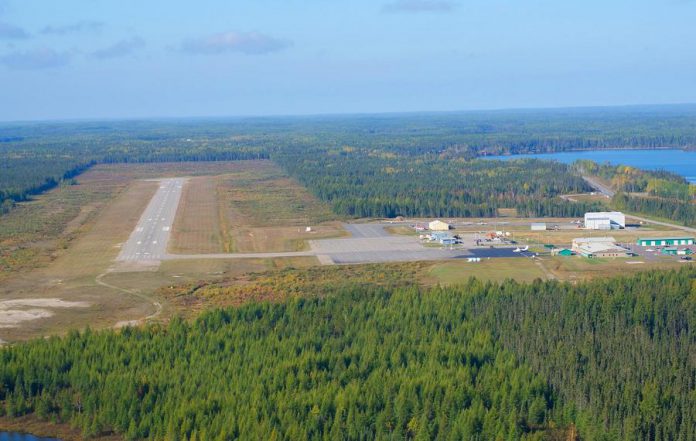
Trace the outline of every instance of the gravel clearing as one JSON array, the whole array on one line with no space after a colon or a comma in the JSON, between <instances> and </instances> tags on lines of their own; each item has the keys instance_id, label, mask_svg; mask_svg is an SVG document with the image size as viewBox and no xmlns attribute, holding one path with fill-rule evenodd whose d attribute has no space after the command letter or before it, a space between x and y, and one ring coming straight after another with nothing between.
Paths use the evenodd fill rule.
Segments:
<instances>
[{"instance_id":1,"label":"gravel clearing","mask_svg":"<svg viewBox=\"0 0 696 441\"><path fill-rule=\"evenodd\" d=\"M36 299L16 299L0 301L0 328L11 328L16 327L23 322L30 321L52 317L54 313L51 309L62 308L84 308L91 305L86 302L72 301L67 301L57 298L40 298Z\"/></svg>"}]
</instances>

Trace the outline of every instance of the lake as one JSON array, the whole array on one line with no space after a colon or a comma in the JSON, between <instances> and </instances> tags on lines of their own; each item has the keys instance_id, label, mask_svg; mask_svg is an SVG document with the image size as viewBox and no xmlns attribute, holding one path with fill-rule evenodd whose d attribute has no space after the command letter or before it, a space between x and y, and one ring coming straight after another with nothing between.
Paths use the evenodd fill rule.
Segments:
<instances>
[{"instance_id":1,"label":"lake","mask_svg":"<svg viewBox=\"0 0 696 441\"><path fill-rule=\"evenodd\" d=\"M0 432L0 441L60 441L59 439L53 438L42 438L27 434L23 434L11 432Z\"/></svg>"},{"instance_id":2,"label":"lake","mask_svg":"<svg viewBox=\"0 0 696 441\"><path fill-rule=\"evenodd\" d=\"M497 159L506 160L524 158L533 158L554 160L565 163L571 163L579 159L588 159L600 163L608 162L614 164L628 165L647 170L666 170L682 176L692 183L696 183L696 151L688 151L673 149L663 149L661 150L604 150L582 151L536 154L511 155L503 156L487 156L486 159Z\"/></svg>"}]
</instances>

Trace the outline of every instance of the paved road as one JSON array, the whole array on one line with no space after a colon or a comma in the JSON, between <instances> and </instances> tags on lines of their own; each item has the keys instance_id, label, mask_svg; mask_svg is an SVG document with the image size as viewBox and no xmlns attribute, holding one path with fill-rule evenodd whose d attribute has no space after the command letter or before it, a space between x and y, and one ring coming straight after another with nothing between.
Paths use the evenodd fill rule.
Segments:
<instances>
[{"instance_id":1,"label":"paved road","mask_svg":"<svg viewBox=\"0 0 696 441\"><path fill-rule=\"evenodd\" d=\"M696 233L696 228L687 227L682 225L665 222L653 220L648 218L641 217L630 214L627 214L626 217L647 223L655 224L685 231L692 233Z\"/></svg>"},{"instance_id":2,"label":"paved road","mask_svg":"<svg viewBox=\"0 0 696 441\"><path fill-rule=\"evenodd\" d=\"M167 257L167 245L184 184L186 180L185 178L159 179L160 186L143 213L136 227L123 247L116 261L127 262L159 261Z\"/></svg>"},{"instance_id":3,"label":"paved road","mask_svg":"<svg viewBox=\"0 0 696 441\"><path fill-rule=\"evenodd\" d=\"M585 181L596 190L601 193L610 198L615 195L615 191L608 187L602 184L595 179L587 176L582 176Z\"/></svg>"}]
</instances>

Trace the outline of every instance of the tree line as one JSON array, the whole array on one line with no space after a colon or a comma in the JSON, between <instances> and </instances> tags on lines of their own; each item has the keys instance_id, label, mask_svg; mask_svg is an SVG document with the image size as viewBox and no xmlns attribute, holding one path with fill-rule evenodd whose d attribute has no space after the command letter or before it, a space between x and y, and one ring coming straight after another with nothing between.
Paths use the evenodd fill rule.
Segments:
<instances>
[{"instance_id":1,"label":"tree line","mask_svg":"<svg viewBox=\"0 0 696 441\"><path fill-rule=\"evenodd\" d=\"M235 309L211 310L190 323L175 319L168 326L152 325L139 329L73 332L66 336L35 340L0 350L0 409L8 418L32 413L41 418L70 422L89 436L110 433L122 434L128 439L177 440L284 439L397 439L542 440L561 428L577 427L581 440L696 440L696 270L687 267L680 271L653 272L574 285L552 281L490 283L473 279L461 286L423 290L411 288L344 287L312 299L297 298L280 303L254 303Z\"/></svg>"},{"instance_id":2,"label":"tree line","mask_svg":"<svg viewBox=\"0 0 696 441\"><path fill-rule=\"evenodd\" d=\"M290 171L301 171L295 160L303 155L310 161L304 169L311 175L319 175L327 171L309 169L314 155L329 155L345 149L354 149L370 157L382 155L417 161L424 160L426 166L439 165L437 161L467 160L491 154L538 153L554 151L632 147L655 148L659 147L696 148L696 108L692 106L627 107L626 108L516 111L301 117L109 121L63 123L0 123L0 204L6 211L15 202L57 185L63 173L94 163L239 160L272 158ZM430 201L411 201L417 194L409 192L398 202L379 202L348 198L336 202L337 211L354 215L385 215L398 212L434 216L492 214L499 204L496 200L472 202L452 209L439 202L429 209ZM581 212L558 200L545 200L541 204L519 199L515 204L520 212L555 215L574 215ZM333 182L326 182L312 190L323 194ZM529 175L517 183L521 186L537 176ZM312 181L313 177L296 174L296 178ZM382 180L387 175L379 174L375 177Z\"/></svg>"},{"instance_id":3,"label":"tree line","mask_svg":"<svg viewBox=\"0 0 696 441\"><path fill-rule=\"evenodd\" d=\"M588 184L565 165L561 163L528 159L511 161L444 159L436 157L405 157L355 149L327 152L301 151L277 154L273 157L285 167L290 175L295 176L318 197L332 205L335 212L350 217L393 217L398 216L431 217L500 217L500 209L516 209L518 216L549 216L570 217L581 216L584 212L599 207L594 204L568 202L558 197L564 194L590 191Z\"/></svg>"}]
</instances>

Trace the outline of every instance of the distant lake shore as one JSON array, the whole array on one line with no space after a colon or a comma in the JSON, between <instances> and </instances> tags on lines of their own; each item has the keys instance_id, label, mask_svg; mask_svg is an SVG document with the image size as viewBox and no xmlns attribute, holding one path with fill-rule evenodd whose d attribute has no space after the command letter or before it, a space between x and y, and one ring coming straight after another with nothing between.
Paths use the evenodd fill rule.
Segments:
<instances>
[{"instance_id":1,"label":"distant lake shore","mask_svg":"<svg viewBox=\"0 0 696 441\"><path fill-rule=\"evenodd\" d=\"M571 163L581 159L591 160L600 163L606 162L617 165L627 165L647 170L665 170L682 176L692 183L696 183L696 151L667 148L643 149L627 149L595 150L584 150L550 153L507 155L483 156L482 159L495 160L511 160L525 158L530 158L554 160L564 163Z\"/></svg>"},{"instance_id":2,"label":"distant lake shore","mask_svg":"<svg viewBox=\"0 0 696 441\"><path fill-rule=\"evenodd\" d=\"M39 437L29 434L13 432L0 432L0 441L62 441L56 438L51 438Z\"/></svg>"}]
</instances>

